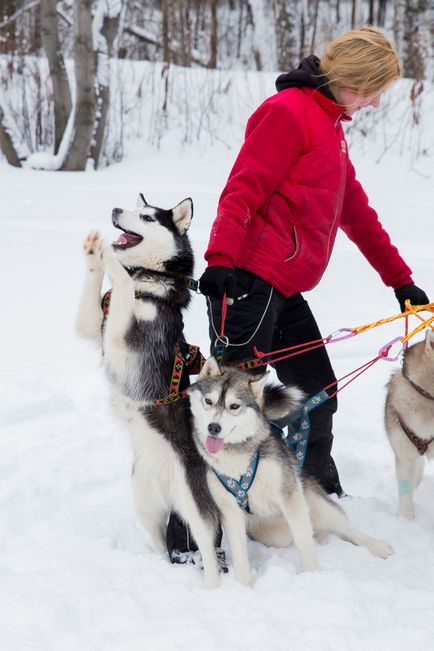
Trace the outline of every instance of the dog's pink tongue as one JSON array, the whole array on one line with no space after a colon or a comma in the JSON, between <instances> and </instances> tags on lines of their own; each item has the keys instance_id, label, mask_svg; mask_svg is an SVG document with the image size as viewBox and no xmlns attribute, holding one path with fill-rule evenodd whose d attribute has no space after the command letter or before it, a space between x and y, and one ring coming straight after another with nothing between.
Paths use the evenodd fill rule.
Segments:
<instances>
[{"instance_id":1,"label":"dog's pink tongue","mask_svg":"<svg viewBox=\"0 0 434 651\"><path fill-rule=\"evenodd\" d=\"M206 447L208 452L212 454L214 454L220 451L224 446L224 439L213 437L215 436L207 436L206 443Z\"/></svg>"},{"instance_id":2,"label":"dog's pink tongue","mask_svg":"<svg viewBox=\"0 0 434 651\"><path fill-rule=\"evenodd\" d=\"M113 244L118 245L124 245L128 243L128 240L126 236L122 233L113 243Z\"/></svg>"}]
</instances>

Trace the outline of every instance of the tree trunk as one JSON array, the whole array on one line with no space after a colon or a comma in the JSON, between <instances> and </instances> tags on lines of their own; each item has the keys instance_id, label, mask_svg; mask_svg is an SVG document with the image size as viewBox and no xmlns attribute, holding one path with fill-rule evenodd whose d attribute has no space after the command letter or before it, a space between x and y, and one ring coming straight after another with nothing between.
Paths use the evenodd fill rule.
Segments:
<instances>
[{"instance_id":1,"label":"tree trunk","mask_svg":"<svg viewBox=\"0 0 434 651\"><path fill-rule=\"evenodd\" d=\"M403 10L403 45L402 49L403 71L404 76L418 80L422 80L425 76L426 62L429 56L430 25L429 20L430 7L429 6L429 0L405 0Z\"/></svg>"},{"instance_id":2,"label":"tree trunk","mask_svg":"<svg viewBox=\"0 0 434 651\"><path fill-rule=\"evenodd\" d=\"M0 149L6 158L7 162L11 165L17 167L21 167L21 163L15 148L11 137L6 127L3 122L4 118L4 113L0 106Z\"/></svg>"},{"instance_id":3,"label":"tree trunk","mask_svg":"<svg viewBox=\"0 0 434 651\"><path fill-rule=\"evenodd\" d=\"M217 67L217 35L218 31L217 14L217 0L210 0L211 20L210 45L210 58L208 63L208 67L213 69Z\"/></svg>"},{"instance_id":4,"label":"tree trunk","mask_svg":"<svg viewBox=\"0 0 434 651\"><path fill-rule=\"evenodd\" d=\"M351 25L352 29L356 28L360 25L361 21L361 0L352 0L352 4Z\"/></svg>"},{"instance_id":5,"label":"tree trunk","mask_svg":"<svg viewBox=\"0 0 434 651\"><path fill-rule=\"evenodd\" d=\"M42 42L48 61L49 68L53 89L54 119L54 128L55 132L54 143L54 153L57 154L62 138L64 134L72 106L70 90L68 79L60 44L56 10L57 0L40 0L41 28L41 36Z\"/></svg>"},{"instance_id":6,"label":"tree trunk","mask_svg":"<svg viewBox=\"0 0 434 651\"><path fill-rule=\"evenodd\" d=\"M385 26L386 10L387 0L379 0L378 3L377 23L378 25L383 27Z\"/></svg>"},{"instance_id":7,"label":"tree trunk","mask_svg":"<svg viewBox=\"0 0 434 651\"><path fill-rule=\"evenodd\" d=\"M315 6L313 19L311 41L310 52L313 53L315 52L315 48L316 36L318 19L319 5L320 0L315 0ZM339 4L337 4L336 8L338 13L338 10Z\"/></svg>"},{"instance_id":8,"label":"tree trunk","mask_svg":"<svg viewBox=\"0 0 434 651\"><path fill-rule=\"evenodd\" d=\"M309 19L308 0L302 0L301 5L300 35L300 51L299 58L302 59L307 56L308 52L308 47L307 43L308 37Z\"/></svg>"},{"instance_id":9,"label":"tree trunk","mask_svg":"<svg viewBox=\"0 0 434 651\"><path fill-rule=\"evenodd\" d=\"M375 6L374 8L375 2L375 0L369 0L369 7L368 22L371 26L372 25L374 24Z\"/></svg>"},{"instance_id":10,"label":"tree trunk","mask_svg":"<svg viewBox=\"0 0 434 651\"><path fill-rule=\"evenodd\" d=\"M91 150L91 158L94 160L95 168L100 166L108 115L110 106L110 60L113 55L113 46L118 30L120 17L120 13L115 16L104 15L99 35L99 39L97 57L97 77L98 81L97 85L96 98L97 109L96 116L96 123Z\"/></svg>"},{"instance_id":11,"label":"tree trunk","mask_svg":"<svg viewBox=\"0 0 434 651\"><path fill-rule=\"evenodd\" d=\"M274 4L276 31L277 62L279 70L284 70L292 68L298 63L299 53L297 34L299 33L297 29L298 0L292 0L288 2L285 0L274 0Z\"/></svg>"},{"instance_id":12,"label":"tree trunk","mask_svg":"<svg viewBox=\"0 0 434 651\"><path fill-rule=\"evenodd\" d=\"M91 142L94 130L96 107L95 81L96 73L95 55L93 50L92 27L92 0L75 0L74 5L74 57L76 84L76 96L73 138L65 161L62 170L72 171L84 170L90 153Z\"/></svg>"},{"instance_id":13,"label":"tree trunk","mask_svg":"<svg viewBox=\"0 0 434 651\"><path fill-rule=\"evenodd\" d=\"M171 63L172 55L170 45L170 0L162 0L162 32L163 54L163 60L167 63Z\"/></svg>"}]
</instances>

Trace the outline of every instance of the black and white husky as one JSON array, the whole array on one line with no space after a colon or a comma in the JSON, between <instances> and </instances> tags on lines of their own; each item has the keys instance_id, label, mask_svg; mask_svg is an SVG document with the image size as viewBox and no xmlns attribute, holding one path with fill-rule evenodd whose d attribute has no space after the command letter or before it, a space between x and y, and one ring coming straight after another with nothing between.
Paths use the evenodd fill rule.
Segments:
<instances>
[{"instance_id":1,"label":"black and white husky","mask_svg":"<svg viewBox=\"0 0 434 651\"><path fill-rule=\"evenodd\" d=\"M137 512L150 537L155 550L161 552L165 550L165 531L168 513L173 509L189 524L202 556L205 584L210 587L217 585L219 573L214 544L218 521L217 511L206 482L206 465L196 449L191 437L191 415L188 398L157 406L154 401L168 396L177 346L183 342L182 309L189 304L189 291L185 284L185 277L191 276L193 269L193 256L187 233L192 216L192 202L188 198L171 210L164 210L149 206L141 194L135 209L130 211L115 208L112 213L113 225L123 232L111 246L105 243L95 231L84 242L87 271L79 307L77 330L80 335L101 342L104 365L113 387L114 402L130 429L134 453L133 483ZM104 322L101 304L101 289L105 273L113 284L108 314ZM181 377L181 384L187 384L186 379Z\"/></svg>"},{"instance_id":2,"label":"black and white husky","mask_svg":"<svg viewBox=\"0 0 434 651\"><path fill-rule=\"evenodd\" d=\"M188 389L194 425L193 434L199 452L208 465L207 482L221 515L223 528L229 541L236 580L247 585L251 583L247 549L247 534L252 538L267 545L281 547L294 543L299 553L302 570L313 570L318 567L314 544L314 535L321 539L332 533L356 545L364 546L375 556L386 558L393 552L388 544L365 535L352 525L341 508L312 479L302 478L295 458L285 442L270 425L270 420L281 418L295 409L303 395L294 387L265 387L267 373L258 378L234 368L224 367L220 369L215 359L211 356L205 364L196 383Z\"/></svg>"}]
</instances>

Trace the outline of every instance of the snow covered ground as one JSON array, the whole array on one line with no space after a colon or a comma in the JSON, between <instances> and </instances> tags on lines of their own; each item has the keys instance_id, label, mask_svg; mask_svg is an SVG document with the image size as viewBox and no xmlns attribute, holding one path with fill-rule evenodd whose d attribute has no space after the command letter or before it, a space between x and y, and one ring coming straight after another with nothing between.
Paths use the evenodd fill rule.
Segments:
<instances>
[{"instance_id":1,"label":"snow covered ground","mask_svg":"<svg viewBox=\"0 0 434 651\"><path fill-rule=\"evenodd\" d=\"M73 322L84 269L81 246L87 232L97 227L109 240L115 236L109 219L113 206L132 207L140 190L153 205L170 207L190 195L196 208L191 234L196 254L196 278L204 268L202 257L218 197L236 152L218 148L182 154L168 143L162 152L138 146L124 162L97 173L56 173L14 169L0 162L2 254L1 312L0 565L0 650L5 651L148 651L195 650L396 651L434 648L434 476L429 468L416 496L416 519L410 523L398 517L393 460L381 423L386 381L395 364L380 362L343 392L335 429L335 456L345 490L353 496L342 503L356 525L373 535L390 541L396 553L385 562L335 538L317 549L322 571L300 575L295 550L271 550L251 541L249 547L254 579L253 590L238 586L230 572L215 592L203 591L200 572L193 567L171 566L165 557L153 554L133 509L130 482L131 453L126 428L114 417L98 351L74 337ZM359 175L394 242L414 271L414 280L433 297L433 160L420 160L411 171L405 159L387 155L376 166L374 152L353 156ZM360 325L398 312L397 301L350 242L339 236L328 272L309 300L325 335L341 327ZM375 356L380 346L401 333L401 322L329 347L339 377ZM186 319L186 337L207 353L208 345L204 298L195 295Z\"/></svg>"}]
</instances>

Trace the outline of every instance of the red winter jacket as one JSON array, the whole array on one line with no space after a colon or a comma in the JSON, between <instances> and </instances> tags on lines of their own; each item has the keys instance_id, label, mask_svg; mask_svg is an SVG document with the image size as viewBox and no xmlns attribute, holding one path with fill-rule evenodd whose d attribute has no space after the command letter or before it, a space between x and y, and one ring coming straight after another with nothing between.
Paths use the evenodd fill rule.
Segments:
<instances>
[{"instance_id":1,"label":"red winter jacket","mask_svg":"<svg viewBox=\"0 0 434 651\"><path fill-rule=\"evenodd\" d=\"M209 266L236 266L254 273L275 287L285 296L312 289L320 280L327 266L339 226L353 240L373 267L377 270L386 285L397 288L411 282L411 271L390 241L355 174L354 168L349 158L341 121L350 119L339 105L314 88L287 88L267 99L248 120L245 140L220 198L205 257Z\"/></svg>"}]
</instances>

